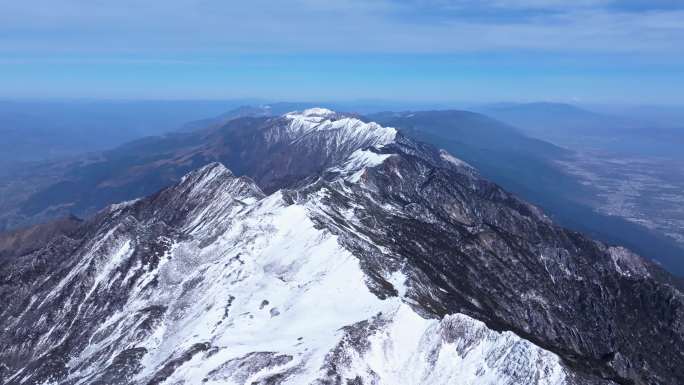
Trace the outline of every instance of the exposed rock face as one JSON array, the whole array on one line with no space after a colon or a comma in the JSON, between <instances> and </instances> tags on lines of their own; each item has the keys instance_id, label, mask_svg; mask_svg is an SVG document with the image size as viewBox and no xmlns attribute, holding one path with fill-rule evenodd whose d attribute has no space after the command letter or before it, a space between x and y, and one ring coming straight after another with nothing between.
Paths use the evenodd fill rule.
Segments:
<instances>
[{"instance_id":1,"label":"exposed rock face","mask_svg":"<svg viewBox=\"0 0 684 385\"><path fill-rule=\"evenodd\" d=\"M344 243L365 257L361 261L369 264L369 272L395 265L408 277L408 298L432 316L442 317L448 314L463 313L485 321L493 328L509 330L563 356L570 365L622 383L674 383L684 375L676 362L682 362L682 296L677 282L656 267L623 249L609 247L553 225L541 212L479 177L467 166L452 167L415 144L401 140L382 151L399 153L378 166L367 170L361 182L344 189L327 187L337 182L319 182L328 193L321 200L326 207L347 207L347 211L328 211L318 219L338 231ZM375 289L387 295L392 295L386 283L378 274L368 273L375 279ZM662 350L673 351L673 360L653 360ZM643 376L651 370L660 374ZM337 223L354 229L349 231ZM374 251L371 245L383 252Z\"/></svg>"},{"instance_id":2,"label":"exposed rock face","mask_svg":"<svg viewBox=\"0 0 684 385\"><path fill-rule=\"evenodd\" d=\"M679 384L684 378L684 296L670 276L627 250L607 246L558 227L535 208L479 177L474 169L450 155L398 135L393 130L369 123L336 123L348 119L323 109L282 116L290 125L277 124L260 137L280 172L254 166L254 179L238 177L216 162L188 174L176 185L147 198L111 206L80 227L76 236L54 238L40 249L0 267L0 302L8 305L0 310L0 381L5 384L178 384L182 383L251 384Z\"/></svg>"},{"instance_id":3,"label":"exposed rock face","mask_svg":"<svg viewBox=\"0 0 684 385\"><path fill-rule=\"evenodd\" d=\"M324 170L346 160L354 151L368 147L381 146L392 142L397 134L396 129L383 127L373 122L368 123L354 117L345 116L323 108L315 108L300 112L290 113L278 118L262 119L246 118L229 122L221 131L222 139L226 145L221 147L225 153L219 157L223 162L240 168L236 173L250 175L266 192L272 192L285 187L290 187L295 183L312 175L318 175ZM247 121L256 123L256 127L243 124Z\"/></svg>"}]
</instances>

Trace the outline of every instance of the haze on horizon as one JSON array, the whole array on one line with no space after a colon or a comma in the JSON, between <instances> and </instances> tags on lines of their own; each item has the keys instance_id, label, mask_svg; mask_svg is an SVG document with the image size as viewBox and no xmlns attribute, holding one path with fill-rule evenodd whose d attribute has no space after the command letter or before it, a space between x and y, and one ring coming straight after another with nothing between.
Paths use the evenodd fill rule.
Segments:
<instances>
[{"instance_id":1,"label":"haze on horizon","mask_svg":"<svg viewBox=\"0 0 684 385\"><path fill-rule=\"evenodd\" d=\"M428 0L349 0L280 2L263 0L241 3L207 0L134 1L30 0L0 3L0 98L191 99L255 98L300 101L378 99L413 101L526 101L541 100L578 103L649 104L684 105L684 2L673 0L584 0L572 2L556 0Z\"/></svg>"}]
</instances>

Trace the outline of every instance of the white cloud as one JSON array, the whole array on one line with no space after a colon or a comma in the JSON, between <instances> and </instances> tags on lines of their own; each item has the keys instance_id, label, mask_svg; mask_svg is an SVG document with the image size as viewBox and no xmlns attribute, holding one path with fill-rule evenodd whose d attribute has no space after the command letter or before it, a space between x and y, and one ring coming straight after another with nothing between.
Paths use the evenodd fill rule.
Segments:
<instances>
[{"instance_id":1,"label":"white cloud","mask_svg":"<svg viewBox=\"0 0 684 385\"><path fill-rule=\"evenodd\" d=\"M298 0L287 2L259 0L238 3L213 0L186 0L148 1L25 0L1 3L0 9L0 52L21 54L32 53L126 53L130 54L169 53L281 53L298 52L333 53L361 52L412 53L430 52L447 53L470 51L529 50L568 52L631 52L676 54L684 40L684 11L663 9L637 13L608 7L613 3L607 0L581 0L574 2L551 0L427 1ZM527 9L544 9L548 13L520 12ZM480 13L494 20L482 20Z\"/></svg>"}]
</instances>

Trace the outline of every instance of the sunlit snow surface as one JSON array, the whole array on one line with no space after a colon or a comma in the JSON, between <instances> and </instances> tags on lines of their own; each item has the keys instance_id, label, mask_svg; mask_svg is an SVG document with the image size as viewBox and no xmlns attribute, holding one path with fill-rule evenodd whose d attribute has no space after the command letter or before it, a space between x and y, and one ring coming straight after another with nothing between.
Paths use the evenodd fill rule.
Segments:
<instances>
[{"instance_id":1,"label":"sunlit snow surface","mask_svg":"<svg viewBox=\"0 0 684 385\"><path fill-rule=\"evenodd\" d=\"M396 129L389 127L384 127L374 122L364 122L357 118L338 115L336 112L322 108L313 108L298 112L292 112L285 115L285 119L289 120L288 131L292 138L297 138L316 131L338 131L337 137L342 141L353 141L357 143L362 143L367 146L376 145L382 145L390 143L395 139L397 133Z\"/></svg>"},{"instance_id":2,"label":"sunlit snow surface","mask_svg":"<svg viewBox=\"0 0 684 385\"><path fill-rule=\"evenodd\" d=\"M392 154L379 154L366 149L362 150L357 150L351 154L351 155L343 165L342 167L337 167L330 169L333 171L341 172L345 179L351 182L358 182L367 167L373 167L382 164Z\"/></svg>"},{"instance_id":3,"label":"sunlit snow surface","mask_svg":"<svg viewBox=\"0 0 684 385\"><path fill-rule=\"evenodd\" d=\"M125 349L146 348L139 371L130 383L147 383L172 363L178 363L160 383L169 384L251 384L258 383L317 384L330 383L399 384L564 384L565 373L556 356L508 332L500 333L488 329L483 323L458 314L439 320L422 318L398 297L381 300L369 291L357 258L339 244L335 235L315 227L309 216L322 205L311 201L288 205L280 192L264 197L244 180L234 178L221 166L212 165L213 169L198 174L183 193L190 197L205 188L220 192L212 203L198 208L186 225L186 240L173 243L157 267L141 276L122 309L101 323L99 335L78 356L71 358L68 367L81 368L68 376L76 383L89 383L93 375ZM100 243L109 245L109 256L100 262L92 290L101 290L100 282L111 280L112 268L132 256L131 240L118 238L113 230ZM146 335L137 332L142 321L140 314L160 307L168 309ZM368 167L382 162L386 157L355 152L347 164ZM402 273L396 272L387 277L400 294L404 293ZM228 177L225 190L210 186L219 176ZM152 280L157 280L157 286L145 286Z\"/></svg>"}]
</instances>

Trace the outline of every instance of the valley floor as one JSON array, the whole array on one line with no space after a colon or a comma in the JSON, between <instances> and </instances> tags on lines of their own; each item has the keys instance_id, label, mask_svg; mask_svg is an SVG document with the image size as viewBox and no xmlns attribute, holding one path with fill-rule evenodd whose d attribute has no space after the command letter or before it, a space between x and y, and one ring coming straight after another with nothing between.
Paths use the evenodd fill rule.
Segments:
<instances>
[{"instance_id":1,"label":"valley floor","mask_svg":"<svg viewBox=\"0 0 684 385\"><path fill-rule=\"evenodd\" d=\"M589 152L578 153L569 160L559 162L564 169L581 180L583 184L596 190L596 200L589 204L601 213L620 217L666 235L684 246L684 162L665 159L607 155Z\"/></svg>"}]
</instances>

